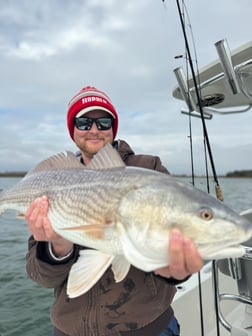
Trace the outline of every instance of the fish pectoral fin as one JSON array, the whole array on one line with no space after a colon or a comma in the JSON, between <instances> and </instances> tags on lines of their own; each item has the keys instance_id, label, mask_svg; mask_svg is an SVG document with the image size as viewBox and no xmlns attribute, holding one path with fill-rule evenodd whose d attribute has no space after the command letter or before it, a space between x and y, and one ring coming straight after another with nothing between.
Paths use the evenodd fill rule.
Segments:
<instances>
[{"instance_id":1,"label":"fish pectoral fin","mask_svg":"<svg viewBox=\"0 0 252 336\"><path fill-rule=\"evenodd\" d=\"M167 266L169 263L168 256L167 252L162 254L160 253L153 253L149 247L139 247L131 240L127 234L123 234L121 237L121 241L123 248L123 250L125 257L133 266L146 272L148 272Z\"/></svg>"},{"instance_id":2,"label":"fish pectoral fin","mask_svg":"<svg viewBox=\"0 0 252 336\"><path fill-rule=\"evenodd\" d=\"M61 230L72 231L84 231L86 235L98 239L103 239L104 237L104 231L113 225L114 225L114 223L110 221L105 222L100 224L87 224L79 226L69 227L62 228Z\"/></svg>"},{"instance_id":3,"label":"fish pectoral fin","mask_svg":"<svg viewBox=\"0 0 252 336\"><path fill-rule=\"evenodd\" d=\"M115 281L118 282L122 281L127 275L129 271L131 265L122 255L114 257L112 264L112 269L114 276Z\"/></svg>"},{"instance_id":4,"label":"fish pectoral fin","mask_svg":"<svg viewBox=\"0 0 252 336\"><path fill-rule=\"evenodd\" d=\"M61 230L78 231L84 231L87 236L92 237L98 239L102 239L104 236L104 231L105 227L102 225L97 224L94 224L90 225L85 225L73 227L64 228Z\"/></svg>"},{"instance_id":5,"label":"fish pectoral fin","mask_svg":"<svg viewBox=\"0 0 252 336\"><path fill-rule=\"evenodd\" d=\"M86 293L102 276L107 269L111 264L114 257L106 254L102 252L95 250L81 250L78 260L72 266L70 270L68 279L67 288L67 294L70 298L74 298Z\"/></svg>"}]
</instances>

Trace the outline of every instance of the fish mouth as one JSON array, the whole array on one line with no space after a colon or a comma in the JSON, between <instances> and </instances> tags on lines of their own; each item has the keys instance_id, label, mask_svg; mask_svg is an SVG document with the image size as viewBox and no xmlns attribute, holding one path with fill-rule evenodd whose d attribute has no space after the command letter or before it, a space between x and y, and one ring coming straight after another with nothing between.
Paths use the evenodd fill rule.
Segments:
<instances>
[{"instance_id":1,"label":"fish mouth","mask_svg":"<svg viewBox=\"0 0 252 336\"><path fill-rule=\"evenodd\" d=\"M214 245L216 246L199 246L198 248L200 252L202 258L206 260L213 260L231 258L239 258L246 254L246 247L242 245L236 244L238 245L230 245L226 246L222 244L222 246L218 244Z\"/></svg>"}]
</instances>

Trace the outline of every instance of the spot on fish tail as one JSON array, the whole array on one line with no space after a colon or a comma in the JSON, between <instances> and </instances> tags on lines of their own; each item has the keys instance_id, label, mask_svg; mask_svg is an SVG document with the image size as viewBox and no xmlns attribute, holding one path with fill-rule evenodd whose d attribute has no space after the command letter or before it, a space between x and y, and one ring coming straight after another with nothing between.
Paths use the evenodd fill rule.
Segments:
<instances>
[{"instance_id":1,"label":"spot on fish tail","mask_svg":"<svg viewBox=\"0 0 252 336\"><path fill-rule=\"evenodd\" d=\"M25 214L23 213L18 213L16 216L17 219L25 219Z\"/></svg>"}]
</instances>

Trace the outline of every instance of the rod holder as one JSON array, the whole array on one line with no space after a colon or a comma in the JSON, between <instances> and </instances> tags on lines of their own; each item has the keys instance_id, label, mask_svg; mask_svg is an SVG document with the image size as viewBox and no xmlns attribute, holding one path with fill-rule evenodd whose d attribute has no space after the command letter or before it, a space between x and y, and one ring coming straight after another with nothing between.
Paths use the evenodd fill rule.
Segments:
<instances>
[{"instance_id":1,"label":"rod holder","mask_svg":"<svg viewBox=\"0 0 252 336\"><path fill-rule=\"evenodd\" d=\"M179 68L174 69L174 73L176 77L180 90L180 92L184 101L186 102L189 112L196 111L197 109L197 107L192 96L188 87L187 84L183 70L181 67L177 67Z\"/></svg>"},{"instance_id":2,"label":"rod holder","mask_svg":"<svg viewBox=\"0 0 252 336\"><path fill-rule=\"evenodd\" d=\"M240 93L240 89L236 74L232 63L231 54L226 40L221 40L215 43L215 44L219 57L220 61L224 74L231 89L233 94L237 94Z\"/></svg>"}]
</instances>

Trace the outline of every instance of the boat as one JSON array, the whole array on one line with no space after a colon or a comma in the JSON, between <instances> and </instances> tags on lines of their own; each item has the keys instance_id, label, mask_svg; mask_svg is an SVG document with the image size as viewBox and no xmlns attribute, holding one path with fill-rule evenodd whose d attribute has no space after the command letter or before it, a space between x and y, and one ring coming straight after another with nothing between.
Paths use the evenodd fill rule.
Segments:
<instances>
[{"instance_id":1,"label":"boat","mask_svg":"<svg viewBox=\"0 0 252 336\"><path fill-rule=\"evenodd\" d=\"M249 42L230 52L227 42L224 38L215 44L217 50L219 54L219 58L202 69L198 75L198 88L201 94L200 99L204 114L206 118L212 118L214 113L225 114L247 112L252 106L252 41ZM178 99L183 99L187 103L188 111L182 110L182 113L191 113L192 116L199 116L199 106L197 102L195 86L192 77L186 83L182 68L176 68L174 72L178 80L178 85L173 91L173 96Z\"/></svg>"},{"instance_id":2,"label":"boat","mask_svg":"<svg viewBox=\"0 0 252 336\"><path fill-rule=\"evenodd\" d=\"M246 254L242 257L215 261L206 263L198 274L193 275L189 280L177 287L177 292L173 304L176 315L181 324L181 336L216 336L252 336L252 239L242 244L246 247ZM196 83L193 77L186 79L182 68L176 68L174 71L178 84L173 91L173 96L177 99L183 100L188 107L180 111L190 116L211 119L216 114L244 113L252 108L252 41L245 44L235 50L230 51L226 40L222 39L215 44L219 58L199 71L197 75L198 80ZM252 222L252 208L240 213Z\"/></svg>"}]
</instances>

